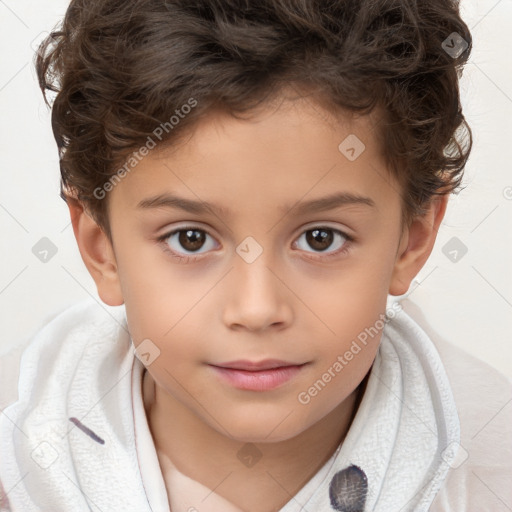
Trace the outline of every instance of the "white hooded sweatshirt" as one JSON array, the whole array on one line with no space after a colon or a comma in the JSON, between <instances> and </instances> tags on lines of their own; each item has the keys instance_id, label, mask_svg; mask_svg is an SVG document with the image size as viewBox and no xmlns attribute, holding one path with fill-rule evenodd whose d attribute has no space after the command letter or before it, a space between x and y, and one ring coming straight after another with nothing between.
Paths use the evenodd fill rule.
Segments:
<instances>
[{"instance_id":1,"label":"white hooded sweatshirt","mask_svg":"<svg viewBox=\"0 0 512 512\"><path fill-rule=\"evenodd\" d=\"M0 512L136 511L141 512L237 512L241 510L198 482L179 472L164 455L157 453L147 421L143 399L145 367L136 355L128 332L124 306L108 307L89 299L62 312L47 325L27 345L0 357ZM404 309L393 315L385 326L365 392L347 436L329 460L279 512L320 512L479 511L512 511L512 387L509 381L495 370L444 341L416 322L422 316L408 299L400 303Z\"/></svg>"}]
</instances>

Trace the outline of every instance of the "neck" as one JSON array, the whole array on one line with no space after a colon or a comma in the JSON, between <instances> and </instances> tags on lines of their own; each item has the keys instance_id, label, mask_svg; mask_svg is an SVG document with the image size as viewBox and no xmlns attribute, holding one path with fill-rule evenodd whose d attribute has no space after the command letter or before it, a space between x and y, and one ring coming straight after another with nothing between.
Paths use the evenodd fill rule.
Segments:
<instances>
[{"instance_id":1,"label":"neck","mask_svg":"<svg viewBox=\"0 0 512 512\"><path fill-rule=\"evenodd\" d=\"M248 512L261 512L278 509L285 505L329 459L343 440L349 428L363 394L367 379L363 380L358 388L320 421L293 438L277 442L251 443L250 451L261 456L260 462L245 468L236 455L247 443L229 438L202 421L199 417L157 385L149 373L145 370L143 396L148 422L159 458L169 460L183 474L207 487L230 502ZM248 509L247 503L255 504Z\"/></svg>"}]
</instances>

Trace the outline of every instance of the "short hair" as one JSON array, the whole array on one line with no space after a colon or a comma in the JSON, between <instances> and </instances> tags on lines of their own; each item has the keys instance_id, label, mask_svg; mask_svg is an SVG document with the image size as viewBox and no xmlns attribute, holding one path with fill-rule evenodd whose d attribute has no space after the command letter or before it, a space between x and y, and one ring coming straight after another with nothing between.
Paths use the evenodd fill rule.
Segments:
<instances>
[{"instance_id":1,"label":"short hair","mask_svg":"<svg viewBox=\"0 0 512 512\"><path fill-rule=\"evenodd\" d=\"M402 186L403 209L408 218L421 213L434 195L457 191L472 147L472 134L462 112L458 84L473 43L468 27L460 17L458 1L448 0L147 0L72 0L62 21L42 42L35 57L36 73L48 107L47 91L56 93L52 106L52 128L59 152L62 198L81 201L112 241L108 213L108 198L98 194L132 155L158 133L160 147L170 146L208 114L222 109L235 117L253 111L287 87L307 92L324 105L361 115L382 111L375 131L388 167Z\"/></svg>"}]
</instances>

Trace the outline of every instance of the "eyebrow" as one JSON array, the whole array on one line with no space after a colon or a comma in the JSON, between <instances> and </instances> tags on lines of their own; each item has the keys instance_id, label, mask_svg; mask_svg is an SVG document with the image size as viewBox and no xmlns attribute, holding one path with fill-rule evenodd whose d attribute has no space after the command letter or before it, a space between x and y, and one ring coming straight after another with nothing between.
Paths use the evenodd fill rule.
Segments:
<instances>
[{"instance_id":1,"label":"eyebrow","mask_svg":"<svg viewBox=\"0 0 512 512\"><path fill-rule=\"evenodd\" d=\"M376 207L375 203L371 198L350 193L336 193L331 195L299 203L294 206L286 205L279 208L284 213L293 209L296 215L305 215L305 214L331 210L338 207L357 205L365 205L374 208ZM198 201L181 197L171 194L160 194L141 200L136 207L139 209L147 209L166 208L179 209L194 214L205 214L212 211L219 214L229 214L229 210L222 206L202 201Z\"/></svg>"}]
</instances>

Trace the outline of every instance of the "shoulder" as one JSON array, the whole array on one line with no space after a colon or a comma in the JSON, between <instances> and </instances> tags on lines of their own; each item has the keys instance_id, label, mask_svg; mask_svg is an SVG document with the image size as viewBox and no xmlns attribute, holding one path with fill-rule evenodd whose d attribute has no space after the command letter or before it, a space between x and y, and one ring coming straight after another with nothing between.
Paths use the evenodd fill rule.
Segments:
<instances>
[{"instance_id":1,"label":"shoulder","mask_svg":"<svg viewBox=\"0 0 512 512\"><path fill-rule=\"evenodd\" d=\"M512 382L498 371L486 363L474 357L441 337L428 323L417 306L409 300L403 300L402 305L406 313L426 332L437 348L448 377L457 408L461 429L461 439L458 456L432 506L431 512L461 512L469 510L490 511L512 510L512 488L509 484L512 480Z\"/></svg>"},{"instance_id":2,"label":"shoulder","mask_svg":"<svg viewBox=\"0 0 512 512\"><path fill-rule=\"evenodd\" d=\"M77 346L99 338L115 332L125 321L124 306L113 307L101 304L91 297L63 309L46 320L39 330L31 337L0 355L0 411L18 400L18 391L20 372L24 355L28 353L33 345L38 345L44 352L50 358L60 352L63 344L70 340Z\"/></svg>"},{"instance_id":3,"label":"shoulder","mask_svg":"<svg viewBox=\"0 0 512 512\"><path fill-rule=\"evenodd\" d=\"M29 386L36 387L41 383L41 379L47 379L49 372L54 371L55 365L82 358L85 349L92 345L94 350L99 344L117 341L121 328L127 332L124 306L113 307L102 304L91 297L70 306L46 319L34 335L0 355L0 418L3 414L8 418L10 409L16 402L30 391ZM4 488L5 483L0 480L0 512L10 512L8 496L9 489Z\"/></svg>"}]
</instances>

